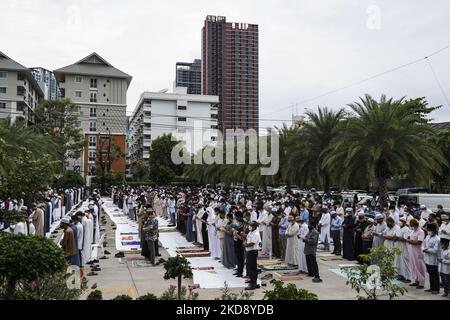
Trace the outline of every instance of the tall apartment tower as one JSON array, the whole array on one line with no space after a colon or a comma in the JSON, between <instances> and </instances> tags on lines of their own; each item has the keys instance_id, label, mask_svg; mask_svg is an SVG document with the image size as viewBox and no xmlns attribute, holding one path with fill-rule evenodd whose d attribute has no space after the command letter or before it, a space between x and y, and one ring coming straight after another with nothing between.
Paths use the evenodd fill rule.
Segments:
<instances>
[{"instance_id":1,"label":"tall apartment tower","mask_svg":"<svg viewBox=\"0 0 450 320\"><path fill-rule=\"evenodd\" d=\"M73 163L69 164L69 168L78 171L88 178L86 182L90 183L90 178L98 173L98 159L103 156L110 143L115 143L123 154L126 154L126 142L127 120L126 114L127 100L127 91L131 81L131 76L117 69L95 52L73 64L53 71L58 81L62 98L69 98L78 108L80 123L85 139L85 146L82 157ZM111 164L111 171L126 174L126 162L124 156Z\"/></svg>"},{"instance_id":2,"label":"tall apartment tower","mask_svg":"<svg viewBox=\"0 0 450 320\"><path fill-rule=\"evenodd\" d=\"M53 73L53 72L41 67L36 67L34 68L30 68L33 76L36 80L44 93L44 98L47 100L55 100L59 99L60 95L59 86L57 81Z\"/></svg>"},{"instance_id":3,"label":"tall apartment tower","mask_svg":"<svg viewBox=\"0 0 450 320\"><path fill-rule=\"evenodd\" d=\"M254 24L226 22L226 17L220 16L207 16L202 29L202 94L211 95L218 95L220 99L219 112L219 129L223 132L227 129L253 129L258 131L259 113L259 73L258 50L258 25Z\"/></svg>"},{"instance_id":4,"label":"tall apartment tower","mask_svg":"<svg viewBox=\"0 0 450 320\"><path fill-rule=\"evenodd\" d=\"M201 59L195 59L193 63L183 62L176 62L176 80L175 87L187 87L187 94L201 94Z\"/></svg>"}]
</instances>

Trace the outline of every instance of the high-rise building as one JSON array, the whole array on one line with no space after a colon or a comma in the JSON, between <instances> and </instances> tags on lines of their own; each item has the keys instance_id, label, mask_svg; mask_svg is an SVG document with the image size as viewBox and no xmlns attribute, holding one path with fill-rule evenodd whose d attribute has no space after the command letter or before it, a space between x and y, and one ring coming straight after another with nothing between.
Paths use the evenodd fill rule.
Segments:
<instances>
[{"instance_id":1,"label":"high-rise building","mask_svg":"<svg viewBox=\"0 0 450 320\"><path fill-rule=\"evenodd\" d=\"M219 127L223 132L227 129L254 129L258 132L259 112L259 73L258 50L258 25L254 24L227 22L224 16L207 16L202 29L202 94L215 95L220 96L219 115Z\"/></svg>"},{"instance_id":2,"label":"high-rise building","mask_svg":"<svg viewBox=\"0 0 450 320\"><path fill-rule=\"evenodd\" d=\"M13 60L1 52L0 53L0 118L10 118L12 122L16 121L17 119L22 118L26 124L30 125L34 124L34 112L39 102L44 96L43 92L28 68Z\"/></svg>"},{"instance_id":3,"label":"high-rise building","mask_svg":"<svg viewBox=\"0 0 450 320\"><path fill-rule=\"evenodd\" d=\"M47 100L56 100L60 98L60 93L58 83L53 73L47 69L39 67L30 68L32 74L38 83L44 93L44 98Z\"/></svg>"},{"instance_id":4,"label":"high-rise building","mask_svg":"<svg viewBox=\"0 0 450 320\"><path fill-rule=\"evenodd\" d=\"M80 121L79 125L82 129L85 139L85 147L81 158L69 164L69 168L80 172L87 177L88 184L92 176L98 174L98 160L105 158L105 153L110 154L109 147L114 144L119 147L121 153L126 155L126 142L127 120L126 114L127 100L127 91L131 81L131 76L117 69L96 53L92 54L73 64L53 71L59 83L62 98L68 97L77 106ZM111 163L111 171L125 174L126 168L125 157L120 157Z\"/></svg>"},{"instance_id":5,"label":"high-rise building","mask_svg":"<svg viewBox=\"0 0 450 320\"><path fill-rule=\"evenodd\" d=\"M176 62L176 76L175 87L187 87L187 94L201 94L201 59L195 59L193 63L181 62Z\"/></svg>"},{"instance_id":6,"label":"high-rise building","mask_svg":"<svg viewBox=\"0 0 450 320\"><path fill-rule=\"evenodd\" d=\"M142 93L138 103L129 121L130 139L128 146L128 154L129 166L132 172L138 160L142 160L146 163L149 164L151 142L163 134L170 134L185 142L186 149L192 154L217 139L217 105L220 99L216 96L187 94L187 87L174 88L174 93L160 92L146 92Z\"/></svg>"}]
</instances>

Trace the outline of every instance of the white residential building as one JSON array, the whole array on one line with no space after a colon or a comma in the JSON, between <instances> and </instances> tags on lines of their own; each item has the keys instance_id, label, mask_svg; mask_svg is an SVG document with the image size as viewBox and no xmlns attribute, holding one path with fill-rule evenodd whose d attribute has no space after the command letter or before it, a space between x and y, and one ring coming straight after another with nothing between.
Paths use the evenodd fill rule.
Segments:
<instances>
[{"instance_id":1,"label":"white residential building","mask_svg":"<svg viewBox=\"0 0 450 320\"><path fill-rule=\"evenodd\" d=\"M194 153L206 145L217 139L217 105L219 102L219 97L215 96L191 94L187 94L187 88L181 87L176 87L173 93L159 92L146 92L142 93L138 103L129 121L130 139L128 146L128 158L131 169L137 161L142 160L148 163L150 149L152 141L162 135L172 133L172 135L185 142L186 149L190 152Z\"/></svg>"},{"instance_id":2,"label":"white residential building","mask_svg":"<svg viewBox=\"0 0 450 320\"><path fill-rule=\"evenodd\" d=\"M29 125L34 124L34 112L39 103L39 100L44 98L44 94L29 69L0 52L0 118L10 118L13 123L16 119L21 118Z\"/></svg>"}]
</instances>

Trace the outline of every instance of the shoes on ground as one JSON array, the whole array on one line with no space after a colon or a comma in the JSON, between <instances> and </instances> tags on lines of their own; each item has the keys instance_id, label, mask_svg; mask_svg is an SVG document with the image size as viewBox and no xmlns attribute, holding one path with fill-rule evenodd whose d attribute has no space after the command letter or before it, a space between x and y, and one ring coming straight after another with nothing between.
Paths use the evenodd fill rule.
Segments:
<instances>
[{"instance_id":1,"label":"shoes on ground","mask_svg":"<svg viewBox=\"0 0 450 320\"><path fill-rule=\"evenodd\" d=\"M97 276L98 274L98 273L91 271L93 272L90 272L86 275L89 276Z\"/></svg>"},{"instance_id":2,"label":"shoes on ground","mask_svg":"<svg viewBox=\"0 0 450 320\"><path fill-rule=\"evenodd\" d=\"M413 282L415 283L412 283L408 286L417 286L415 287L419 286L419 283L418 282Z\"/></svg>"},{"instance_id":3,"label":"shoes on ground","mask_svg":"<svg viewBox=\"0 0 450 320\"><path fill-rule=\"evenodd\" d=\"M119 252L115 254L115 257L120 258L120 257L124 257L126 255L122 252Z\"/></svg>"},{"instance_id":4,"label":"shoes on ground","mask_svg":"<svg viewBox=\"0 0 450 320\"><path fill-rule=\"evenodd\" d=\"M104 250L104 253L110 255L108 254L112 254L107 250Z\"/></svg>"},{"instance_id":5,"label":"shoes on ground","mask_svg":"<svg viewBox=\"0 0 450 320\"><path fill-rule=\"evenodd\" d=\"M249 285L249 286L244 289L246 290L252 290L259 289L260 287L258 284L256 285Z\"/></svg>"},{"instance_id":6,"label":"shoes on ground","mask_svg":"<svg viewBox=\"0 0 450 320\"><path fill-rule=\"evenodd\" d=\"M415 287L417 288L415 289L424 289L424 286L419 285Z\"/></svg>"},{"instance_id":7,"label":"shoes on ground","mask_svg":"<svg viewBox=\"0 0 450 320\"><path fill-rule=\"evenodd\" d=\"M315 278L311 280L313 281L311 282L318 283L323 282L323 280L319 278Z\"/></svg>"}]
</instances>

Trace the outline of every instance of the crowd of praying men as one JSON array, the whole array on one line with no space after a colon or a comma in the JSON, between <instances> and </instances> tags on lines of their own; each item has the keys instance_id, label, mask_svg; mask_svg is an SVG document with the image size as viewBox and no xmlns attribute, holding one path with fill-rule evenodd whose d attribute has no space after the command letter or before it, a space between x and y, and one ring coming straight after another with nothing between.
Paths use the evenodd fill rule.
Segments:
<instances>
[{"instance_id":1,"label":"crowd of praying men","mask_svg":"<svg viewBox=\"0 0 450 320\"><path fill-rule=\"evenodd\" d=\"M383 246L400 248L400 254L396 255L394 265L398 274L397 280L404 282L417 289L424 289L427 273L430 286L426 291L438 295L441 287L445 288L443 296L448 297L450 284L450 255L448 247L450 238L450 228L448 216L440 205L435 212L423 205L413 204L397 207L394 202L384 208L375 202L368 206L360 204L356 201L341 203L329 194L280 192L260 192L234 188L142 188L114 188L111 193L114 200L130 218L140 220L139 226L143 241L142 245L146 245L146 226L150 220L157 226L154 220L158 216L169 221L169 226L175 226L188 242L201 246L226 267L235 271L234 276L247 278L248 290L257 289L257 258L280 259L291 268L298 268L298 272L313 278L312 282L321 282L316 256L317 247L348 260L363 263L360 255L369 253L372 248ZM152 231L152 238L157 247L157 232Z\"/></svg>"}]
</instances>

